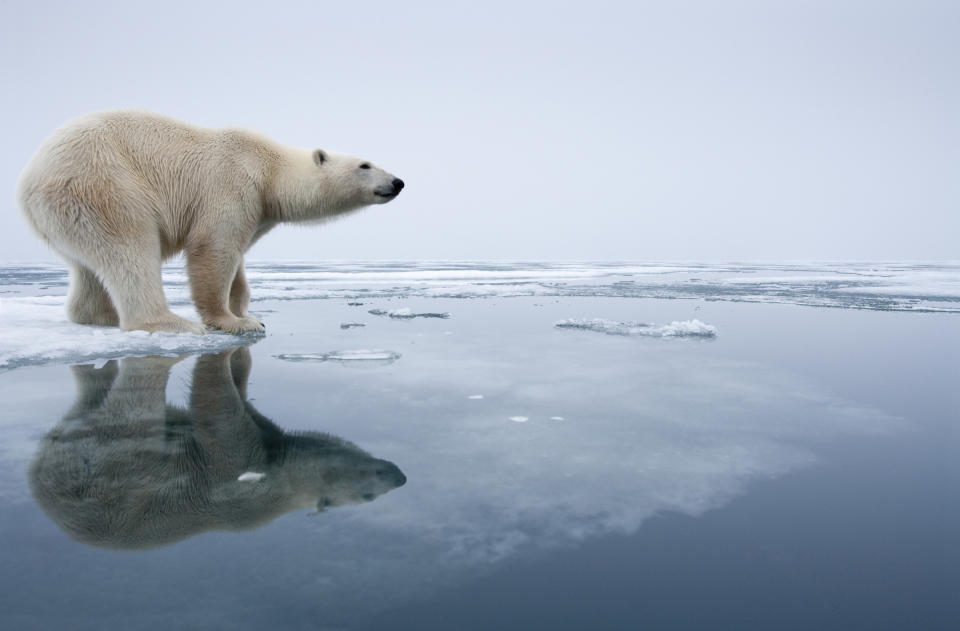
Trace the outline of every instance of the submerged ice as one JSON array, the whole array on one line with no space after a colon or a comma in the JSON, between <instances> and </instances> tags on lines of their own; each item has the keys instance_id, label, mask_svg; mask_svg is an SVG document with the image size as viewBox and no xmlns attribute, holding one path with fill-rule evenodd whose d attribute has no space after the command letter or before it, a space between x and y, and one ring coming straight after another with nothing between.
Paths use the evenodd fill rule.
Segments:
<instances>
[{"instance_id":1,"label":"submerged ice","mask_svg":"<svg viewBox=\"0 0 960 631\"><path fill-rule=\"evenodd\" d=\"M665 325L637 322L619 322L598 318L594 319L569 319L555 322L554 326L559 328L589 330L612 335L629 336L663 337L691 337L712 338L717 335L717 328L696 319L685 321L675 321Z\"/></svg>"},{"instance_id":2,"label":"submerged ice","mask_svg":"<svg viewBox=\"0 0 960 631\"><path fill-rule=\"evenodd\" d=\"M446 312L433 312L415 313L409 308L401 308L399 309L386 310L380 309L373 309L368 311L371 315L384 316L397 319L430 318L438 318L445 319L450 317L450 313Z\"/></svg>"},{"instance_id":3,"label":"submerged ice","mask_svg":"<svg viewBox=\"0 0 960 631\"><path fill-rule=\"evenodd\" d=\"M400 358L401 354L397 352L388 350L357 349L355 350L340 350L323 353L281 354L274 356L279 359L296 362L311 361L323 362L327 361L344 362L379 362L390 363Z\"/></svg>"}]
</instances>

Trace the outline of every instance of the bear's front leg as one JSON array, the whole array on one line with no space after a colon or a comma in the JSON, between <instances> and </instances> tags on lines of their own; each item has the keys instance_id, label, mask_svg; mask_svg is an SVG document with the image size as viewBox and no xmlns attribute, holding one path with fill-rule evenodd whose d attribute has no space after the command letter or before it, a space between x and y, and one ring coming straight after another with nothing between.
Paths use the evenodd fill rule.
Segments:
<instances>
[{"instance_id":1,"label":"bear's front leg","mask_svg":"<svg viewBox=\"0 0 960 631\"><path fill-rule=\"evenodd\" d=\"M231 288L241 260L240 249L211 243L193 245L187 252L187 264L192 296L196 307L204 323L209 327L230 333L265 332L265 326L255 318L244 315L235 315L230 308L230 296Z\"/></svg>"},{"instance_id":2,"label":"bear's front leg","mask_svg":"<svg viewBox=\"0 0 960 631\"><path fill-rule=\"evenodd\" d=\"M241 258L236 270L230 290L229 306L232 313L239 317L244 317L248 315L247 310L249 305L250 293L249 286L245 276L243 259Z\"/></svg>"}]
</instances>

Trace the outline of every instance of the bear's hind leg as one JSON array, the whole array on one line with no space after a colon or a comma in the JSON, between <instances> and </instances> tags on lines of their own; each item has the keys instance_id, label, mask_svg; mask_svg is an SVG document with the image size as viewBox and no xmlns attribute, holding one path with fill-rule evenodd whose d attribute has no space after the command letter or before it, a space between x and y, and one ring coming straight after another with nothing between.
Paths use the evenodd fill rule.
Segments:
<instances>
[{"instance_id":1,"label":"bear's hind leg","mask_svg":"<svg viewBox=\"0 0 960 631\"><path fill-rule=\"evenodd\" d=\"M109 260L105 260L98 270L118 312L121 328L125 330L144 330L150 332L181 332L201 334L207 332L204 326L181 317L170 311L162 288L160 251L159 244L149 245L141 243L139 247L128 247L112 252Z\"/></svg>"},{"instance_id":2,"label":"bear's hind leg","mask_svg":"<svg viewBox=\"0 0 960 631\"><path fill-rule=\"evenodd\" d=\"M118 314L110 297L103 285L91 270L78 263L71 263L71 280L67 306L68 315L71 321L80 324L89 324L103 326L118 326L120 321Z\"/></svg>"}]
</instances>

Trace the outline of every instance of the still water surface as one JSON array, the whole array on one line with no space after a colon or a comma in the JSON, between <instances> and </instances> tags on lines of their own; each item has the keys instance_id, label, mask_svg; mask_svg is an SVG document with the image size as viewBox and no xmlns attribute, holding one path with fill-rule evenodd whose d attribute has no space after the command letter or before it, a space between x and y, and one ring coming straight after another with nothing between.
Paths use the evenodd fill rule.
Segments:
<instances>
[{"instance_id":1,"label":"still water surface","mask_svg":"<svg viewBox=\"0 0 960 631\"><path fill-rule=\"evenodd\" d=\"M419 296L355 299L263 300L253 306L268 323L268 337L216 352L23 366L0 374L3 405L0 487L0 626L5 629L585 629L957 629L956 597L960 594L960 435L958 431L960 324L955 314L870 311L775 304L587 296L495 296L480 300ZM717 328L717 336L655 337L558 328L554 323L571 317L665 324L696 319ZM368 314L405 308L412 313L450 313L448 318L407 318Z\"/></svg>"}]
</instances>

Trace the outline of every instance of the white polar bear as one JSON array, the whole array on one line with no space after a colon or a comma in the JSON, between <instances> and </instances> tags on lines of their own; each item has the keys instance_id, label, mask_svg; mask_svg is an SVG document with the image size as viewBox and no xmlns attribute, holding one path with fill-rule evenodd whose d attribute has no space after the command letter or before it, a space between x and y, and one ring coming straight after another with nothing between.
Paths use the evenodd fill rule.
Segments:
<instances>
[{"instance_id":1,"label":"white polar bear","mask_svg":"<svg viewBox=\"0 0 960 631\"><path fill-rule=\"evenodd\" d=\"M44 240L69 262L72 274L67 313L74 322L143 330L204 333L205 327L171 313L162 289L161 261L185 250L193 300L206 326L233 333L265 330L262 323L246 314L250 296L241 258L251 245L280 222L322 221L368 205L389 202L401 192L404 182L361 158L320 150L303 150L284 146L249 131L233 129L204 129L151 113L139 111L111 111L86 115L68 122L45 141L22 172L17 196L25 216Z\"/></svg>"}]
</instances>

